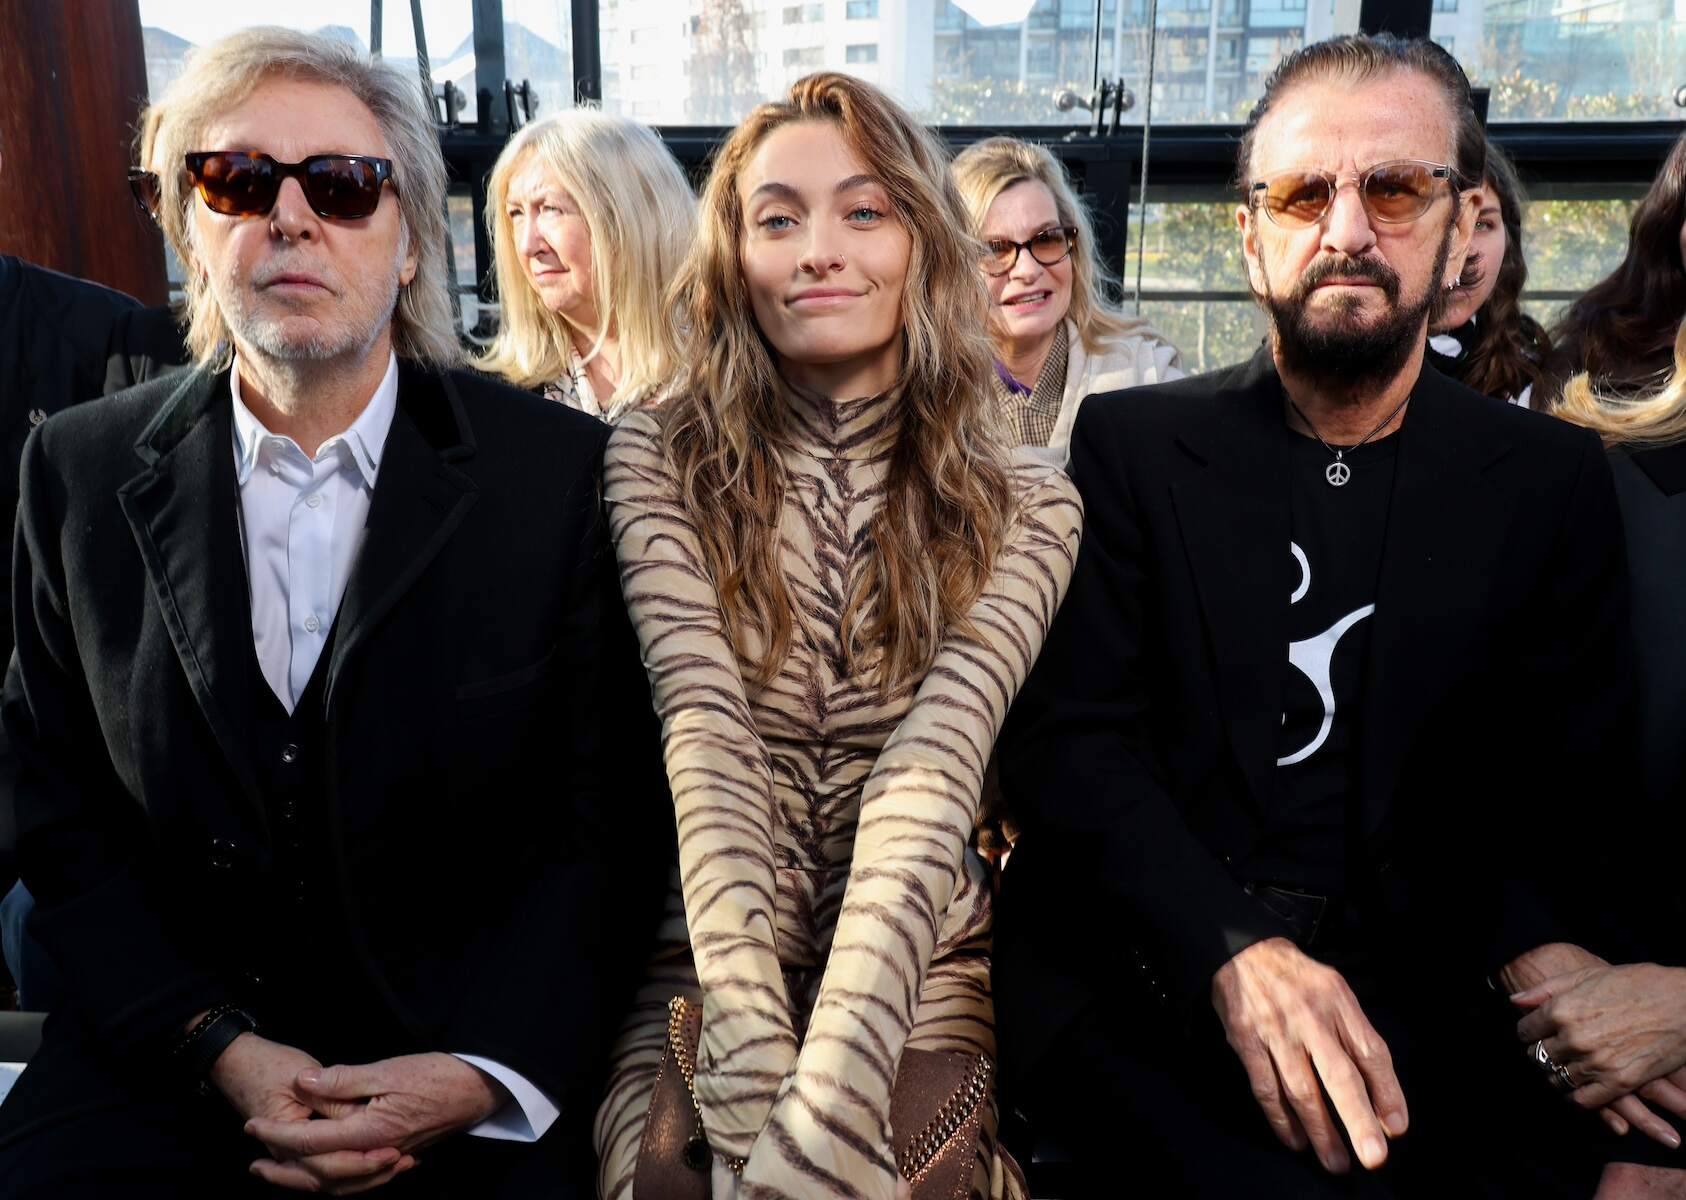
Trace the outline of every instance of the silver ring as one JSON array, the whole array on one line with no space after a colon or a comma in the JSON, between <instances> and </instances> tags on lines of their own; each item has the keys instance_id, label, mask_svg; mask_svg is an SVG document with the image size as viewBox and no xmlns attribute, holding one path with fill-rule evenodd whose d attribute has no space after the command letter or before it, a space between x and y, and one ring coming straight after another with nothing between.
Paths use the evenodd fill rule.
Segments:
<instances>
[{"instance_id":1,"label":"silver ring","mask_svg":"<svg viewBox=\"0 0 1686 1200\"><path fill-rule=\"evenodd\" d=\"M1555 1087L1561 1091L1570 1092L1576 1090L1577 1086L1570 1076L1567 1068L1555 1062L1545 1048L1542 1038L1531 1045L1526 1051L1527 1057L1542 1070Z\"/></svg>"}]
</instances>

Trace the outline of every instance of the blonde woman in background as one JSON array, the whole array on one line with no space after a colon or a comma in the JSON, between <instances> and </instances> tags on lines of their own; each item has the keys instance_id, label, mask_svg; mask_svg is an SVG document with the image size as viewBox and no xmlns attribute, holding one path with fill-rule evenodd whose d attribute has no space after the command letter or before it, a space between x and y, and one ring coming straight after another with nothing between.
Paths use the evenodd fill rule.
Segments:
<instances>
[{"instance_id":1,"label":"blonde woman in background","mask_svg":"<svg viewBox=\"0 0 1686 1200\"><path fill-rule=\"evenodd\" d=\"M663 295L688 249L695 218L695 198L677 162L647 126L589 109L573 109L534 123L515 134L500 156L489 179L486 213L493 244L500 309L500 333L477 365L514 383L612 423L642 403L658 398L676 369L674 314Z\"/></svg>"},{"instance_id":2,"label":"blonde woman in background","mask_svg":"<svg viewBox=\"0 0 1686 1200\"><path fill-rule=\"evenodd\" d=\"M1145 320L1126 316L1103 295L1107 273L1100 260L1090 218L1060 163L1043 146L999 136L975 144L956 157L951 168L977 235L989 248L983 266L990 297L990 330L996 357L995 389L1011 435L1019 444L1048 448L1050 461L1064 468L1076 411L1087 396L1145 384L1166 382L1184 376L1178 351Z\"/></svg>"}]
</instances>

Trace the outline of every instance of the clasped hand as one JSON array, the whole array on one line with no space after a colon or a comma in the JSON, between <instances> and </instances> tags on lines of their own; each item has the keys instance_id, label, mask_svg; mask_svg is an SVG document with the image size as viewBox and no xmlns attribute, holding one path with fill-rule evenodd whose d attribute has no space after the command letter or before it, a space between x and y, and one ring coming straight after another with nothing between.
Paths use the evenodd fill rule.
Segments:
<instances>
[{"instance_id":1,"label":"clasped hand","mask_svg":"<svg viewBox=\"0 0 1686 1200\"><path fill-rule=\"evenodd\" d=\"M1381 1166L1387 1156L1387 1138L1402 1136L1409 1125L1406 1104L1387 1046L1365 1016L1348 985L1338 972L1310 958L1285 938L1270 938L1246 948L1217 971L1213 978L1213 1001L1229 1042L1245 1067L1254 1095L1277 1137L1292 1150L1303 1150L1309 1142L1325 1170L1339 1174L1350 1169L1349 1155L1322 1099L1325 1088L1362 1164L1371 1171Z\"/></svg>"},{"instance_id":2,"label":"clasped hand","mask_svg":"<svg viewBox=\"0 0 1686 1200\"><path fill-rule=\"evenodd\" d=\"M508 1097L502 1087L478 1069L448 1054L433 1053L404 1056L362 1065L324 1067L304 1051L245 1033L217 1060L210 1079L246 1119L245 1132L263 1143L271 1157L255 1160L250 1170L271 1184L303 1191L350 1194L376 1188L416 1165L415 1152L455 1132L471 1127L495 1112Z\"/></svg>"},{"instance_id":3,"label":"clasped hand","mask_svg":"<svg viewBox=\"0 0 1686 1200\"><path fill-rule=\"evenodd\" d=\"M1674 1129L1640 1102L1639 1097L1686 1119L1686 970L1647 964L1610 966L1588 954L1584 963L1517 992L1511 998L1525 1013L1517 1025L1518 1037L1528 1045L1541 1040L1552 1061L1565 1069L1575 1089L1567 1094L1570 1102L1589 1110L1600 1109L1617 1133L1625 1133L1630 1125L1674 1149L1681 1143Z\"/></svg>"}]
</instances>

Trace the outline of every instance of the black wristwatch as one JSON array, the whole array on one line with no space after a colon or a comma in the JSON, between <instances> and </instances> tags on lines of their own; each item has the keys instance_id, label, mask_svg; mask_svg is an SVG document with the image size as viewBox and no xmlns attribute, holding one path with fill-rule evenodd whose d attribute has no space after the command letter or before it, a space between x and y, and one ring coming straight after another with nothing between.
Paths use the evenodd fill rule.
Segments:
<instances>
[{"instance_id":1,"label":"black wristwatch","mask_svg":"<svg viewBox=\"0 0 1686 1200\"><path fill-rule=\"evenodd\" d=\"M207 1082L207 1076L217 1060L235 1039L243 1033L256 1031L259 1025L250 1014L233 1004L222 1004L213 1007L176 1041L173 1056L187 1079L203 1088Z\"/></svg>"}]
</instances>

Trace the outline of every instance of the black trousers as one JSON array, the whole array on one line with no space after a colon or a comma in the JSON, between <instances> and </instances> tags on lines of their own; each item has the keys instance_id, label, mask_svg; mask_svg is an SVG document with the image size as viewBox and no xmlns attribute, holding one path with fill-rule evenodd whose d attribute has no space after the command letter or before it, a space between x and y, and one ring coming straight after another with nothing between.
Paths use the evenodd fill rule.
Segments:
<instances>
[{"instance_id":1,"label":"black trousers","mask_svg":"<svg viewBox=\"0 0 1686 1200\"><path fill-rule=\"evenodd\" d=\"M1353 1154L1351 1175L1330 1177L1309 1149L1296 1155L1277 1141L1252 1095L1246 1075L1207 1004L1194 1014L1179 1013L1129 988L1088 1009L1056 1039L1030 1078L1017 1081L1013 1100L1028 1119L1039 1153L1066 1159L1071 1188L1059 1200L1124 1196L1316 1199L1323 1197L1410 1198L1591 1197L1606 1161L1632 1161L1686 1167L1686 1160L1635 1133L1618 1140L1596 1116L1568 1106L1525 1059L1508 1014L1488 997L1472 994L1457 1001L1389 987L1348 975L1370 1020L1390 1047L1409 1108L1410 1130L1390 1146L1389 1161L1376 1173L1365 1172Z\"/></svg>"},{"instance_id":2,"label":"black trousers","mask_svg":"<svg viewBox=\"0 0 1686 1200\"><path fill-rule=\"evenodd\" d=\"M218 1097L200 1097L173 1077L143 1078L102 1059L94 1045L52 1017L41 1048L0 1109L0 1195L7 1200L179 1200L184 1197L275 1198L297 1194L265 1184L247 1171L253 1159L269 1156L260 1143L243 1135L241 1119ZM419 1152L417 1167L377 1191L396 1200L587 1200L594 1195L594 1163L589 1141L590 1114L563 1114L539 1142L528 1144L459 1135Z\"/></svg>"}]
</instances>

